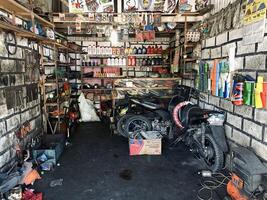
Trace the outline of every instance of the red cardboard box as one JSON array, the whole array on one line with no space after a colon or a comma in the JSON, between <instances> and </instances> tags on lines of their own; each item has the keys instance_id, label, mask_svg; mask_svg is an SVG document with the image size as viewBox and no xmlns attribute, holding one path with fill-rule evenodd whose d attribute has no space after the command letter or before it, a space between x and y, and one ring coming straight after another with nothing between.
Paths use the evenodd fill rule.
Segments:
<instances>
[{"instance_id":1,"label":"red cardboard box","mask_svg":"<svg viewBox=\"0 0 267 200\"><path fill-rule=\"evenodd\" d=\"M129 146L130 154L131 156L136 155L161 155L162 149L162 144L161 139L129 139Z\"/></svg>"}]
</instances>

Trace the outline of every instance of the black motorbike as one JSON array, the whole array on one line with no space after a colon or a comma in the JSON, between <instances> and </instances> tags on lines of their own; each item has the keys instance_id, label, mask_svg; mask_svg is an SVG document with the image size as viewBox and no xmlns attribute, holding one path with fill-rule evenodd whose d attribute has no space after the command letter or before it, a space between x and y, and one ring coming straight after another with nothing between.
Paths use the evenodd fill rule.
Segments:
<instances>
[{"instance_id":1,"label":"black motorbike","mask_svg":"<svg viewBox=\"0 0 267 200\"><path fill-rule=\"evenodd\" d=\"M120 127L125 137L135 138L140 132L149 131L155 131L161 134L165 138L169 139L173 139L174 135L176 131L176 127L172 119L171 113L174 107L178 103L179 98L175 94L171 99L166 101L158 97L152 96L145 98L144 97L140 98L130 98L131 105L134 105L140 109L133 109L124 116L119 120L117 126L119 130Z\"/></svg>"},{"instance_id":2,"label":"black motorbike","mask_svg":"<svg viewBox=\"0 0 267 200\"><path fill-rule=\"evenodd\" d=\"M177 139L175 140L173 144L177 144L179 141L183 141L186 145L190 147L191 151L195 153L198 157L203 159L210 170L214 172L222 169L224 165L224 156L227 151L228 153L228 146L226 140L225 132L224 128L225 114L222 112L211 110L203 109L196 105L192 104L189 100L192 98L199 99L200 93L196 90L192 88L185 86L180 86L180 95L184 100L177 104L173 110L173 119L179 130Z\"/></svg>"}]
</instances>

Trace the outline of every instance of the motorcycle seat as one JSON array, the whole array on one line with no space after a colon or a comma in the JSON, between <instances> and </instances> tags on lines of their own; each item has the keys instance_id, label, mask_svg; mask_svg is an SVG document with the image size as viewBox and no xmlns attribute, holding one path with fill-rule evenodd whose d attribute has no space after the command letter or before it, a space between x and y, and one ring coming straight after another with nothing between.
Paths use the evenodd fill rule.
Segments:
<instances>
[{"instance_id":1,"label":"motorcycle seat","mask_svg":"<svg viewBox=\"0 0 267 200\"><path fill-rule=\"evenodd\" d=\"M158 104L148 101L145 100L131 99L131 101L137 104L149 109L154 110L160 109L162 106Z\"/></svg>"},{"instance_id":2,"label":"motorcycle seat","mask_svg":"<svg viewBox=\"0 0 267 200\"><path fill-rule=\"evenodd\" d=\"M203 119L204 114L206 114L205 110L201 109L199 106L190 104L181 109L181 110L179 114L180 121L181 121L184 127L186 127L195 123L195 122L200 120Z\"/></svg>"}]
</instances>

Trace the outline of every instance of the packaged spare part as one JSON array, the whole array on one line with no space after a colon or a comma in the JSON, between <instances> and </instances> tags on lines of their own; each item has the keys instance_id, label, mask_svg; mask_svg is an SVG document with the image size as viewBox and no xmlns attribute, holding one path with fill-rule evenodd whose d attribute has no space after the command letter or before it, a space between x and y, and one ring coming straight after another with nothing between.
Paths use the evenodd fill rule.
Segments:
<instances>
[{"instance_id":1,"label":"packaged spare part","mask_svg":"<svg viewBox=\"0 0 267 200\"><path fill-rule=\"evenodd\" d=\"M12 32L7 32L5 35L5 39L4 37L5 41L4 42L7 50L10 55L15 55L17 51L17 42L15 34Z\"/></svg>"}]
</instances>

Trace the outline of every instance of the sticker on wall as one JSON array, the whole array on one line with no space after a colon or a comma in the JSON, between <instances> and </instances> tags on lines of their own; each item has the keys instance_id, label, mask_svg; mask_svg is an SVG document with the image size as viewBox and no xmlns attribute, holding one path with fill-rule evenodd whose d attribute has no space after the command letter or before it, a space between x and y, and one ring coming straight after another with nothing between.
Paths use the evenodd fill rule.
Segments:
<instances>
[{"instance_id":1,"label":"sticker on wall","mask_svg":"<svg viewBox=\"0 0 267 200\"><path fill-rule=\"evenodd\" d=\"M265 0L248 0L246 7L246 10L244 19L244 23L245 25L253 23L260 21L264 19L266 15L266 7L267 1Z\"/></svg>"},{"instance_id":2,"label":"sticker on wall","mask_svg":"<svg viewBox=\"0 0 267 200\"><path fill-rule=\"evenodd\" d=\"M137 11L158 11L170 13L174 10L177 5L178 0L124 0L123 4L123 8L124 12Z\"/></svg>"},{"instance_id":3,"label":"sticker on wall","mask_svg":"<svg viewBox=\"0 0 267 200\"><path fill-rule=\"evenodd\" d=\"M138 0L139 4L139 11L151 11L153 10L154 0Z\"/></svg>"},{"instance_id":4,"label":"sticker on wall","mask_svg":"<svg viewBox=\"0 0 267 200\"><path fill-rule=\"evenodd\" d=\"M138 0L125 0L124 3L124 10L125 12L134 11L138 10Z\"/></svg>"},{"instance_id":5,"label":"sticker on wall","mask_svg":"<svg viewBox=\"0 0 267 200\"><path fill-rule=\"evenodd\" d=\"M85 0L69 0L69 12L72 13L82 13L86 11L85 8Z\"/></svg>"},{"instance_id":6,"label":"sticker on wall","mask_svg":"<svg viewBox=\"0 0 267 200\"><path fill-rule=\"evenodd\" d=\"M243 44L245 45L257 43L261 43L263 41L265 29L266 14L266 10L267 0L248 0L246 5L246 9L244 18L243 39Z\"/></svg>"},{"instance_id":7,"label":"sticker on wall","mask_svg":"<svg viewBox=\"0 0 267 200\"><path fill-rule=\"evenodd\" d=\"M69 0L69 12L71 13L75 13L94 12L114 12L114 0L89 0L91 1L83 0Z\"/></svg>"}]
</instances>

